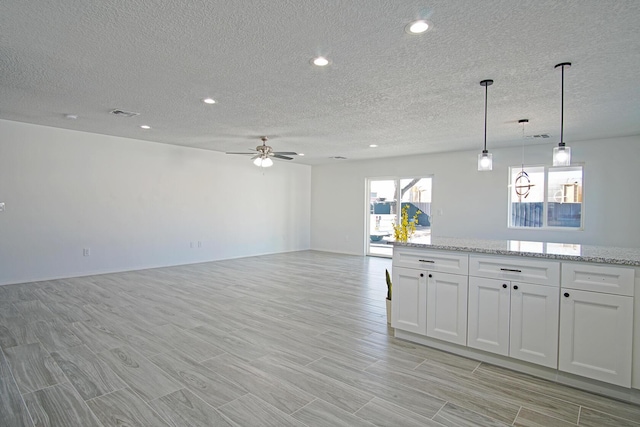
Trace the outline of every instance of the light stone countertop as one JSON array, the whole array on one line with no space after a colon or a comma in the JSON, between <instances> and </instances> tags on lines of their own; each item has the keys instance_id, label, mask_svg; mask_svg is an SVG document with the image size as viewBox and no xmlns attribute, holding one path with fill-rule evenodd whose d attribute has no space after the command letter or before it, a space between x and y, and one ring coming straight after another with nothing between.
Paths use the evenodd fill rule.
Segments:
<instances>
[{"instance_id":1,"label":"light stone countertop","mask_svg":"<svg viewBox=\"0 0 640 427\"><path fill-rule=\"evenodd\" d=\"M572 261L600 263L634 266L640 266L640 248L627 248L544 242L508 240L488 240L455 238L431 236L431 243L394 242L393 246L404 247L421 248L489 254L531 257Z\"/></svg>"}]
</instances>

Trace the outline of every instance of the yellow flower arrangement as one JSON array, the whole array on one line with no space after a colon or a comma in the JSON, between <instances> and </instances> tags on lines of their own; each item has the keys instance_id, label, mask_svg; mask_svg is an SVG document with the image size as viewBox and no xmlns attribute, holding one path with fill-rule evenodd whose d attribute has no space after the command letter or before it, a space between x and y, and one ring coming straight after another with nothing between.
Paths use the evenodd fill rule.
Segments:
<instances>
[{"instance_id":1,"label":"yellow flower arrangement","mask_svg":"<svg viewBox=\"0 0 640 427\"><path fill-rule=\"evenodd\" d=\"M415 233L418 215L422 213L419 209L413 216L411 221L409 220L408 213L409 205L405 204L402 208L401 213L401 220L399 224L393 223L394 235L395 241L402 242L407 242L410 237Z\"/></svg>"}]
</instances>

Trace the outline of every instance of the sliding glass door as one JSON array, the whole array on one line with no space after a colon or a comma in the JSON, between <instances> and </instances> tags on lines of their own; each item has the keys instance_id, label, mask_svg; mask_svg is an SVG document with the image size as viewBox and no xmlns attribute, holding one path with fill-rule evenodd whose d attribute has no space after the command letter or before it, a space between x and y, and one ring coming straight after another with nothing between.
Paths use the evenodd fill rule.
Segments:
<instances>
[{"instance_id":1,"label":"sliding glass door","mask_svg":"<svg viewBox=\"0 0 640 427\"><path fill-rule=\"evenodd\" d=\"M432 177L415 177L413 178L401 178L367 179L368 205L366 209L366 220L368 233L366 246L368 255L391 257L393 252L393 246L388 243L394 241L393 225L397 223L402 208L406 206L409 218L413 218L417 211L416 232L410 241L418 243L429 243L431 232L431 203Z\"/></svg>"}]
</instances>

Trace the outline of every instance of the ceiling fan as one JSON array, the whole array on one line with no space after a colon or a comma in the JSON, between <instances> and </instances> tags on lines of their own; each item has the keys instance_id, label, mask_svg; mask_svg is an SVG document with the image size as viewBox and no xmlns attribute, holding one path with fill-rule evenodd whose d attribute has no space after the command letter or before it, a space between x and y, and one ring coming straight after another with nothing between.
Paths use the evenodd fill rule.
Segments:
<instances>
[{"instance_id":1,"label":"ceiling fan","mask_svg":"<svg viewBox=\"0 0 640 427\"><path fill-rule=\"evenodd\" d=\"M261 137L262 145L256 146L255 151L259 154L256 154L251 158L256 166L263 167L269 167L273 165L272 157L285 160L292 160L293 158L288 156L299 155L295 152L274 152L271 146L265 145L268 139L265 135ZM226 154L253 154L255 153L237 152L226 152Z\"/></svg>"}]
</instances>

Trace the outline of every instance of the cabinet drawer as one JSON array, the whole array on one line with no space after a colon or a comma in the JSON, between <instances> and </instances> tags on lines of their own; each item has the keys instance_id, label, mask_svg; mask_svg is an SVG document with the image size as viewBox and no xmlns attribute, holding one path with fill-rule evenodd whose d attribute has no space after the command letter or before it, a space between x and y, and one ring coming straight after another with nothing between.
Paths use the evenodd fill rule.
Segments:
<instances>
[{"instance_id":1,"label":"cabinet drawer","mask_svg":"<svg viewBox=\"0 0 640 427\"><path fill-rule=\"evenodd\" d=\"M562 262L562 287L567 288L599 292L619 295L634 296L634 278L635 272L633 268L588 264Z\"/></svg>"},{"instance_id":2,"label":"cabinet drawer","mask_svg":"<svg viewBox=\"0 0 640 427\"><path fill-rule=\"evenodd\" d=\"M441 272L468 275L468 255L453 252L424 250L411 250L403 248L395 247L393 257L393 265L399 267L414 268Z\"/></svg>"},{"instance_id":3,"label":"cabinet drawer","mask_svg":"<svg viewBox=\"0 0 640 427\"><path fill-rule=\"evenodd\" d=\"M534 260L511 257L498 257L473 255L469 257L469 275L473 276L525 282L550 286L559 286L560 280L560 262L544 260Z\"/></svg>"}]
</instances>

